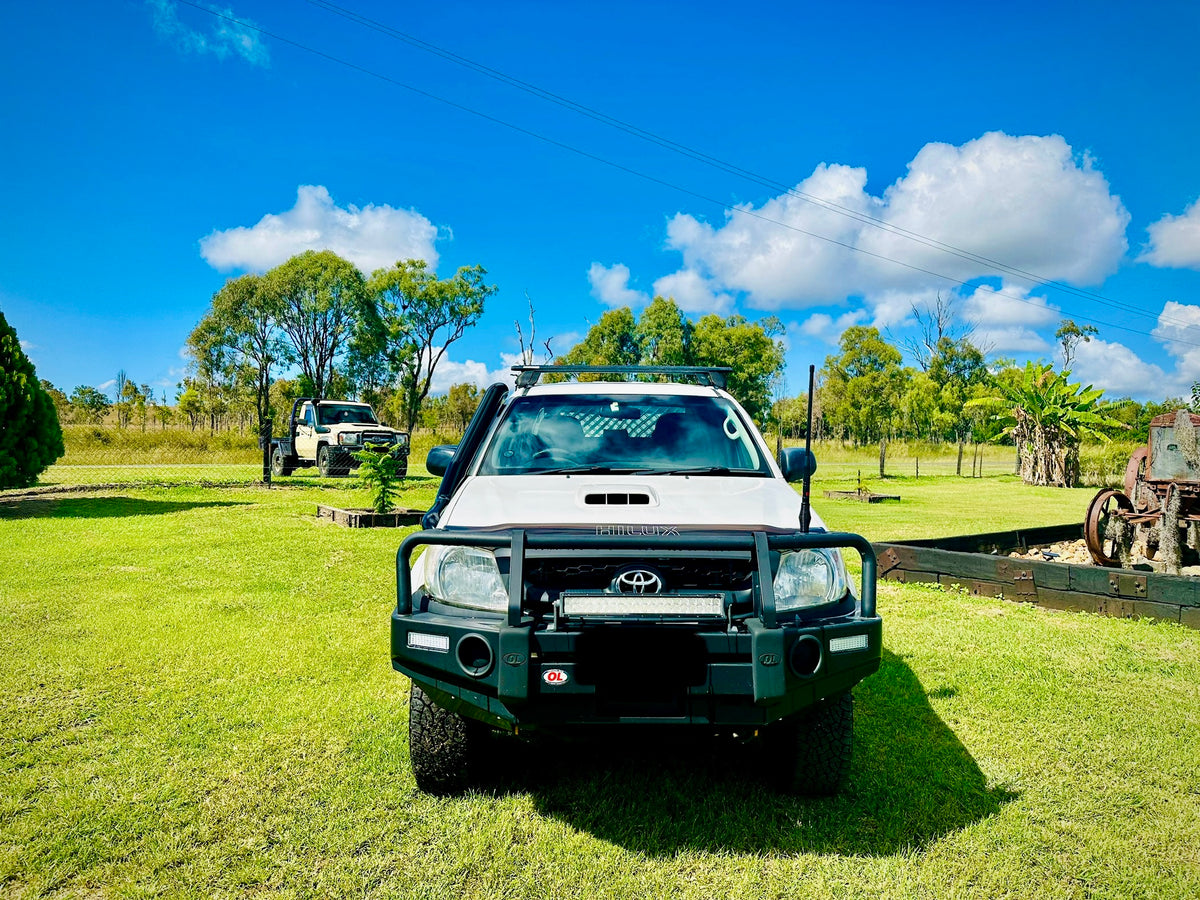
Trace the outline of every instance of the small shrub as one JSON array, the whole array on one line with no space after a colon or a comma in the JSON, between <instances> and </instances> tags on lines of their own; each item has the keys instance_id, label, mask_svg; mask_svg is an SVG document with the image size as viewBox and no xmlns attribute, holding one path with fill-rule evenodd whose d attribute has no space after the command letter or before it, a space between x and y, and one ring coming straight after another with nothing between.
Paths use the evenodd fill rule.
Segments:
<instances>
[{"instance_id":1,"label":"small shrub","mask_svg":"<svg viewBox=\"0 0 1200 900\"><path fill-rule=\"evenodd\" d=\"M360 462L359 475L370 491L373 510L378 513L385 513L394 509L401 481L400 468L404 458L387 451L360 450L352 455Z\"/></svg>"}]
</instances>

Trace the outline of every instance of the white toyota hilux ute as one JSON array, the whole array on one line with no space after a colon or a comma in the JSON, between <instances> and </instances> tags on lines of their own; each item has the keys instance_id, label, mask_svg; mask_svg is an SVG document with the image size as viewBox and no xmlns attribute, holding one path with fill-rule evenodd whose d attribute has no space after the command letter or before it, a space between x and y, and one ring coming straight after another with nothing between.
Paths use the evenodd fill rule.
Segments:
<instances>
[{"instance_id":1,"label":"white toyota hilux ute","mask_svg":"<svg viewBox=\"0 0 1200 900\"><path fill-rule=\"evenodd\" d=\"M410 755L418 787L437 794L465 790L478 770L481 731L577 731L604 726L692 728L698 732L760 735L778 762L774 774L791 790L819 794L835 792L849 770L853 726L852 686L880 667L882 622L875 612L875 557L868 543L858 535L828 533L791 482L806 481L815 466L807 449L788 449L776 462L746 411L725 391L723 368L517 367L517 388L492 385L459 445L431 450L426 466L443 481L422 529L404 540L397 554L398 598L392 617L392 666L410 678ZM845 547L855 550L863 562L860 590L855 594L842 557ZM547 376L635 377L642 380L537 383Z\"/></svg>"}]
</instances>

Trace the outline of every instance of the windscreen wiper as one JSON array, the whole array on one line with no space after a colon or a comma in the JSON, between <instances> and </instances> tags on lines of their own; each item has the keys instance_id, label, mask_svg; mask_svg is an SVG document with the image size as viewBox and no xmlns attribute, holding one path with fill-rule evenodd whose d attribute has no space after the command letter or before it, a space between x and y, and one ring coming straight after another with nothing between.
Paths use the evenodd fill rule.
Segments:
<instances>
[{"instance_id":1,"label":"windscreen wiper","mask_svg":"<svg viewBox=\"0 0 1200 900\"><path fill-rule=\"evenodd\" d=\"M693 467L683 467L668 469L647 468L631 470L631 474L648 475L678 475L682 474L689 475L693 474L706 475L730 475L735 473L727 466L695 466Z\"/></svg>"},{"instance_id":2,"label":"windscreen wiper","mask_svg":"<svg viewBox=\"0 0 1200 900\"><path fill-rule=\"evenodd\" d=\"M627 467L623 468L600 465L580 465L530 470L524 474L532 474L536 475L547 474L631 474L642 472L642 470Z\"/></svg>"}]
</instances>

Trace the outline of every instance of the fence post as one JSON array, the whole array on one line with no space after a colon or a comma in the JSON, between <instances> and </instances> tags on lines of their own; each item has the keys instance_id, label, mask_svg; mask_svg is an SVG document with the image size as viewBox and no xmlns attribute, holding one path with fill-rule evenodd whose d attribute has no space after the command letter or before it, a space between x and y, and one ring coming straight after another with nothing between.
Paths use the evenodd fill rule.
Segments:
<instances>
[{"instance_id":1,"label":"fence post","mask_svg":"<svg viewBox=\"0 0 1200 900\"><path fill-rule=\"evenodd\" d=\"M269 416L263 420L260 431L260 442L262 446L263 456L263 483L269 488L271 484L271 456L272 452L271 441L273 430L273 421Z\"/></svg>"}]
</instances>

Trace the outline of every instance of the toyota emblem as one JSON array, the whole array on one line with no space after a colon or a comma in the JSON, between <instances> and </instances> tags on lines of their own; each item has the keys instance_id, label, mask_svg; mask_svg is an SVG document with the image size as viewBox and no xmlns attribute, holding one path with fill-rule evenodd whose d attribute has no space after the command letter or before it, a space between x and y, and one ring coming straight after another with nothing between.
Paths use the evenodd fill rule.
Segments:
<instances>
[{"instance_id":1,"label":"toyota emblem","mask_svg":"<svg viewBox=\"0 0 1200 900\"><path fill-rule=\"evenodd\" d=\"M618 574L615 580L615 585L618 592L629 594L656 594L661 593L663 586L663 580L657 573L649 569L633 568L624 571Z\"/></svg>"}]
</instances>

